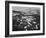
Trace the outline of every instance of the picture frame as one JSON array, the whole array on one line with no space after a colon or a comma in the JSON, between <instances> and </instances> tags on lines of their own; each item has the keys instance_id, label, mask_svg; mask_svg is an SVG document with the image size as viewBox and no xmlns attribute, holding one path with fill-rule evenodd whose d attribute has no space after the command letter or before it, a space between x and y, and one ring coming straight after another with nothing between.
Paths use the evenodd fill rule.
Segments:
<instances>
[{"instance_id":1,"label":"picture frame","mask_svg":"<svg viewBox=\"0 0 46 38\"><path fill-rule=\"evenodd\" d=\"M18 37L18 36L36 36L36 35L44 35L45 34L45 4L44 3L37 3L37 2L19 2L19 1L5 1L5 37ZM18 12L24 13L24 17L23 17L23 15L22 16L23 18L25 17L25 18L28 17L28 14L30 15L30 13L28 11L29 11L29 9L32 9L30 10L31 11L31 18L32 18L32 16L35 16L36 15L37 16L38 13L38 16L40 16L39 20L41 20L41 21L39 21L41 23L39 24L40 26L38 27L39 29L35 29L34 26L32 28L30 27L30 30L26 26L25 29L22 27L23 29L18 29L19 27L16 28L15 29L17 29L17 30L14 30L14 27L16 27L15 25L13 28L12 25L14 25L14 23L12 23L12 19L15 20L13 19L13 16L15 16L18 15ZM38 11L39 13L36 12L37 9L40 10ZM26 12L27 11L28 13L25 14L24 12ZM17 14L14 13L14 12L17 12ZM28 31L25 31L25 30L28 30ZM35 14L35 13L37 13L37 14ZM34 28L33 30L32 28ZM42 14L40 15L40 14ZM28 24L28 22L27 23ZM24 30L22 31L22 30ZM25 10L25 11L24 10ZM40 12L39 11L40 11ZM35 12L35 13L34 12ZM35 14L35 15L34 15ZM27 16L26 15L27 15ZM29 17L30 17L30 16ZM15 17L16 18L16 17ZM18 18L19 19L19 18ZM29 19L28 19L29 20ZM14 22L14 21L13 22ZM17 22L18 23L18 22ZM20 25L20 24L19 24ZM28 25L27 26L28 26ZM30 31L31 30L31 31ZM35 30L36 30L36 31Z\"/></svg>"}]
</instances>

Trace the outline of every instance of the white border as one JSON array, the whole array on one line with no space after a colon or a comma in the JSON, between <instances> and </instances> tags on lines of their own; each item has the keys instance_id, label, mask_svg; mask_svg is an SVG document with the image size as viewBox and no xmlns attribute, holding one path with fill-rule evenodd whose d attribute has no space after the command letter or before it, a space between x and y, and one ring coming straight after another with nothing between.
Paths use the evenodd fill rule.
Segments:
<instances>
[{"instance_id":1,"label":"white border","mask_svg":"<svg viewBox=\"0 0 46 38\"><path fill-rule=\"evenodd\" d=\"M9 4L9 31L10 35L19 34L28 34L39 33L43 33L43 6L41 5L28 5L24 4L26 5L22 4ZM40 30L28 31L12 31L12 6L16 6L25 7L39 7L40 9Z\"/></svg>"}]
</instances>

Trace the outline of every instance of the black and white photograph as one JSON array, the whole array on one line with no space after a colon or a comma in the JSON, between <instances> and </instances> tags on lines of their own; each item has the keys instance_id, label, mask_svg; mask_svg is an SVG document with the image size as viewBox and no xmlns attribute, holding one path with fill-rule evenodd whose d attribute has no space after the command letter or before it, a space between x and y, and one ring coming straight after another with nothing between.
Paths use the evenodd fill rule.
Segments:
<instances>
[{"instance_id":1,"label":"black and white photograph","mask_svg":"<svg viewBox=\"0 0 46 38\"><path fill-rule=\"evenodd\" d=\"M44 8L43 7L44 7L44 3L38 3L36 4L36 3L29 3L29 2L27 3L27 2L24 2L22 3L22 2L19 2L19 3L18 2L7 2L8 5L6 5L7 8L6 9L8 15L5 16L8 17L9 19L8 19L9 21L7 22L8 25L6 26L8 28L6 29L8 31L9 34L8 34L10 36L11 35L12 36L13 35L14 36L15 35L15 36L18 35L18 36L20 35L21 36L22 35L23 36L25 34L26 37L26 33L28 35L30 34L30 35L43 35L44 34L44 23L43 22L44 22L44 15L43 15L44 13L43 12L45 11L43 10ZM7 32L6 35L7 35ZM26 3L24 4L24 3ZM8 22L10 22L8 23ZM8 7L7 6L8 6ZM8 11L7 10L8 10ZM8 12L9 12L9 13ZM7 26L8 26L8 27ZM9 29L9 30L8 30Z\"/></svg>"},{"instance_id":2,"label":"black and white photograph","mask_svg":"<svg viewBox=\"0 0 46 38\"><path fill-rule=\"evenodd\" d=\"M36 7L21 7L13 6L12 9L13 9L12 12L12 31L25 31L28 30L26 31L31 30L40 30L40 8Z\"/></svg>"}]
</instances>

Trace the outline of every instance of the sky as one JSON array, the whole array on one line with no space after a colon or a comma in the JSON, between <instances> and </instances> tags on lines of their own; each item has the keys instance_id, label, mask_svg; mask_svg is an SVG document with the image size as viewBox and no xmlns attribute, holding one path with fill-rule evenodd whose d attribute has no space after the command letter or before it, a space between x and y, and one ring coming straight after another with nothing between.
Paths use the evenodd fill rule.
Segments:
<instances>
[{"instance_id":1,"label":"sky","mask_svg":"<svg viewBox=\"0 0 46 38\"><path fill-rule=\"evenodd\" d=\"M39 7L22 7L14 6L13 5L12 10L16 11L20 11L25 14L28 15L36 14L40 15L40 9ZM38 10L39 12L39 13L37 12Z\"/></svg>"}]
</instances>

